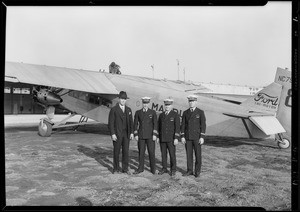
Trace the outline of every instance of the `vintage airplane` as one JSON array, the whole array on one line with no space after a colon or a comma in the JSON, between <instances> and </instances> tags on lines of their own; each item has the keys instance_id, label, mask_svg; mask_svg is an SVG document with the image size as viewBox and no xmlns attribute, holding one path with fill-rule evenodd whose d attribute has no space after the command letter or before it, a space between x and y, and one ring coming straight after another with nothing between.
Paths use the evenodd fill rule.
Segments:
<instances>
[{"instance_id":1,"label":"vintage airplane","mask_svg":"<svg viewBox=\"0 0 300 212\"><path fill-rule=\"evenodd\" d=\"M277 68L275 81L254 95L244 101L232 100L224 98L214 98L201 95L201 90L204 87L191 86L186 83L135 76L110 74L110 73L65 68L12 62L6 62L5 67L5 81L26 83L34 85L33 93L33 97L37 102L45 107L47 116L40 121L38 128L40 136L50 136L53 129L71 126L70 124L65 124L67 119L77 114L82 115L81 122L89 118L99 123L107 124L109 111L118 101L118 97L119 91L126 91L129 97L126 103L132 109L133 113L142 107L141 100L142 95L151 97L151 108L155 110L159 113L163 111L163 99L171 96L174 100L174 110L182 115L183 111L188 108L187 96L192 93L198 95L198 107L205 111L207 122L207 126L206 135L238 137L255 138L267 138L274 134L280 148L289 148L291 137L291 72L286 69ZM54 123L50 120L54 117L55 107L59 107L72 112L67 118L58 123ZM77 125L88 123L79 123Z\"/></svg>"}]
</instances>

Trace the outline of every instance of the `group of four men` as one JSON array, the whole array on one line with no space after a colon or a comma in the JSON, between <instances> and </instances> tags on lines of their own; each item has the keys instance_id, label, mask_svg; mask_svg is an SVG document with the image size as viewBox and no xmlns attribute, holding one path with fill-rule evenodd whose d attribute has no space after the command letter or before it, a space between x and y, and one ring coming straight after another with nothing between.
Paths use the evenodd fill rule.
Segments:
<instances>
[{"instance_id":1,"label":"group of four men","mask_svg":"<svg viewBox=\"0 0 300 212\"><path fill-rule=\"evenodd\" d=\"M193 95L188 95L189 109L183 112L181 126L179 114L172 110L174 100L170 98L164 100L165 111L160 114L158 119L155 111L149 108L150 97L141 97L143 105L142 109L136 111L133 122L133 116L131 108L125 105L127 98L126 92L122 91L119 94L119 103L111 109L109 116L108 125L113 143L113 173L117 173L121 172L119 165L119 155L122 147L122 172L130 174L128 167L129 161L129 141L134 138L138 141L139 159L139 167L133 174L138 174L144 171L144 165L145 151L147 146L150 164L150 169L153 174L156 174L155 157L155 142L160 144L162 159L162 169L158 174L168 173L167 168L167 151L169 152L170 160L170 175L174 176L176 172L176 146L180 140L185 145L187 160L187 172L182 176L194 175L199 178L201 169L201 146L204 142L204 138L206 129L206 119L203 111L196 107L197 96ZM195 170L193 173L193 150L195 153Z\"/></svg>"}]
</instances>

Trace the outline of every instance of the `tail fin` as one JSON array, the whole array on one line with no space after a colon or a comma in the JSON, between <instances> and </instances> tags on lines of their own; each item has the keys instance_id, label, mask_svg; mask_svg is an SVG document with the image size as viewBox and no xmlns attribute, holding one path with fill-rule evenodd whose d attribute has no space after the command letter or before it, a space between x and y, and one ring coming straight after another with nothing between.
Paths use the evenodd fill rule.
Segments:
<instances>
[{"instance_id":1,"label":"tail fin","mask_svg":"<svg viewBox=\"0 0 300 212\"><path fill-rule=\"evenodd\" d=\"M287 134L290 138L291 134L291 115L292 99L291 78L291 73L292 72L287 69L276 68L278 69L277 70L275 78L275 82L283 86L281 94L281 99L280 99L278 111L276 116L277 118L285 129Z\"/></svg>"},{"instance_id":2,"label":"tail fin","mask_svg":"<svg viewBox=\"0 0 300 212\"><path fill-rule=\"evenodd\" d=\"M269 112L273 114L277 113L279 103L280 101L282 90L282 85L279 84L275 82L273 82L273 83L269 85L255 94L255 95L242 102L241 105L244 106L250 110L256 111L260 111Z\"/></svg>"},{"instance_id":3,"label":"tail fin","mask_svg":"<svg viewBox=\"0 0 300 212\"><path fill-rule=\"evenodd\" d=\"M258 92L253 96L241 103L241 105L246 106L250 110L257 110L266 112L270 112L275 115L276 113L276 117L285 130L286 131L285 136L291 138L291 112L292 100L291 95L292 97L291 82L291 72L286 69L277 68L277 70L274 82L265 88Z\"/></svg>"}]
</instances>

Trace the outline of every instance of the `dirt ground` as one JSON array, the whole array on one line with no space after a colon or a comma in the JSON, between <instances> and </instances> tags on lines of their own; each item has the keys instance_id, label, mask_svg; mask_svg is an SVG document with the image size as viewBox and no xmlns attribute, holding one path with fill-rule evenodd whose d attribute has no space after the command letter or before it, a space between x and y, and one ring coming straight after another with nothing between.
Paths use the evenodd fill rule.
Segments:
<instances>
[{"instance_id":1,"label":"dirt ground","mask_svg":"<svg viewBox=\"0 0 300 212\"><path fill-rule=\"evenodd\" d=\"M112 142L105 125L79 127L76 132L71 129L55 131L51 137L40 137L37 133L37 127L11 127L5 129L5 154L6 206L75 206L80 205L95 206L235 206L263 207L267 210L291 210L291 149L280 150L274 140L260 140L213 137L207 137L202 148L202 171L199 179L192 176L185 177L181 176L186 170L186 155L184 146L179 142L176 149L177 165L177 175L173 177L167 174L159 175L152 175L149 170L149 163L147 151L145 161L145 171L139 175L112 174ZM133 140L130 144L130 172L134 172L138 165L138 156L137 141ZM156 157L157 169L161 170L161 157L159 145L156 145Z\"/></svg>"}]
</instances>

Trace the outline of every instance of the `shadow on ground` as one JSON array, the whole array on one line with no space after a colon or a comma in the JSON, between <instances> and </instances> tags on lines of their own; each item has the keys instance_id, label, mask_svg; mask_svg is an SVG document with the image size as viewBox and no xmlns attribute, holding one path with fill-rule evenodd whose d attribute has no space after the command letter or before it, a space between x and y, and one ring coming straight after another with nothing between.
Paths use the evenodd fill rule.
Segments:
<instances>
[{"instance_id":1,"label":"shadow on ground","mask_svg":"<svg viewBox=\"0 0 300 212\"><path fill-rule=\"evenodd\" d=\"M271 139L265 140L267 139L255 139L231 137L227 137L211 136L206 136L205 141L205 145L210 146L216 147L229 148L236 147L242 145L246 145L263 147L267 147L271 148L278 149L278 147L275 141Z\"/></svg>"},{"instance_id":2,"label":"shadow on ground","mask_svg":"<svg viewBox=\"0 0 300 212\"><path fill-rule=\"evenodd\" d=\"M75 199L78 205L81 206L93 206L92 202L88 199L85 197L78 197Z\"/></svg>"},{"instance_id":3,"label":"shadow on ground","mask_svg":"<svg viewBox=\"0 0 300 212\"><path fill-rule=\"evenodd\" d=\"M210 136L206 136L205 141L205 145L210 146L216 147L229 148L236 147L242 145L253 145L261 147L267 147L277 149L278 147L276 142L272 139L257 139L253 138L253 139L246 138L230 137ZM88 133L106 135L110 135L108 128L106 124L100 124L96 124L73 127L67 127L63 128L53 129L53 134L61 134L68 133L68 134L72 133L76 134L77 133ZM34 131L38 132L38 126L34 125L34 126L29 125L31 126L5 127L5 132L10 132L10 133L22 131ZM72 121L72 123L68 122L68 124L74 124Z\"/></svg>"},{"instance_id":4,"label":"shadow on ground","mask_svg":"<svg viewBox=\"0 0 300 212\"><path fill-rule=\"evenodd\" d=\"M105 167L111 172L113 171L113 162L112 164L113 158L113 147L106 148L102 148L98 146L95 146L93 150L92 148L86 146L80 145L78 145L78 151L84 154L89 157L93 158L100 164ZM130 169L136 170L137 169L139 164L138 161L138 151L136 150L129 150L129 157L130 157L129 161L129 165ZM145 170L149 171L150 173L150 165L149 158L148 154L145 154L145 161L144 166L145 164ZM185 173L185 170L181 169L182 168L177 167L177 171L183 173L181 174ZM161 160L160 160L156 158L156 165L161 164ZM121 155L120 153L120 164L121 162ZM158 170L159 170L157 166L156 168Z\"/></svg>"}]
</instances>

